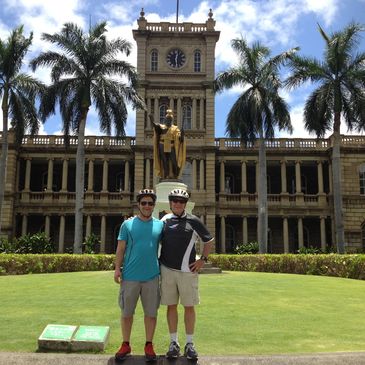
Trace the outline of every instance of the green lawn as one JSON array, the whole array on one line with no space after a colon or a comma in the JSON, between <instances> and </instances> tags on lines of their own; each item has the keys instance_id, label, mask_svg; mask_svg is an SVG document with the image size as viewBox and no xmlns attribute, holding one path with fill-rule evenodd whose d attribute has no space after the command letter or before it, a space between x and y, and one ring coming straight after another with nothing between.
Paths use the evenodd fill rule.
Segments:
<instances>
[{"instance_id":1,"label":"green lawn","mask_svg":"<svg viewBox=\"0 0 365 365\"><path fill-rule=\"evenodd\" d=\"M360 351L365 349L365 282L340 278L279 274L230 272L219 275L200 275L201 295L201 304L198 308L196 336L195 340L197 348L202 355L221 355L322 352L347 351ZM47 324L106 325L111 326L111 336L106 352L113 353L120 345L119 310L117 303L118 286L113 282L113 272L83 272L79 273L46 274L0 277L0 351L37 351L37 339ZM144 334L142 313L140 305L136 314L131 342L134 354L141 354L143 349ZM162 306L155 338L156 349L159 354L164 353L169 341L165 316L165 310ZM180 326L180 342L184 343L183 318L181 315Z\"/></svg>"}]
</instances>

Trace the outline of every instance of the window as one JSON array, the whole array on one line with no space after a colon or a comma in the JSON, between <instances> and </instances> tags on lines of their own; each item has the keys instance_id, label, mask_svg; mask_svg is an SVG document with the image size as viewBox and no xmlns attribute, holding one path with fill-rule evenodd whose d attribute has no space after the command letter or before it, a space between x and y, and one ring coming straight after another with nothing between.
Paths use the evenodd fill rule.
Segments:
<instances>
[{"instance_id":1,"label":"window","mask_svg":"<svg viewBox=\"0 0 365 365\"><path fill-rule=\"evenodd\" d=\"M198 50L194 52L194 72L200 72L201 70L201 54L199 50Z\"/></svg>"},{"instance_id":2,"label":"window","mask_svg":"<svg viewBox=\"0 0 365 365\"><path fill-rule=\"evenodd\" d=\"M359 171L359 175L360 193L361 195L365 195L365 164L364 164L360 166Z\"/></svg>"},{"instance_id":3,"label":"window","mask_svg":"<svg viewBox=\"0 0 365 365\"><path fill-rule=\"evenodd\" d=\"M182 125L183 129L191 129L192 123L192 109L190 105L184 105L183 108L183 116Z\"/></svg>"},{"instance_id":4,"label":"window","mask_svg":"<svg viewBox=\"0 0 365 365\"><path fill-rule=\"evenodd\" d=\"M186 160L185 166L182 173L182 179L183 183L191 187L192 185L192 166L191 162L187 161Z\"/></svg>"},{"instance_id":5,"label":"window","mask_svg":"<svg viewBox=\"0 0 365 365\"><path fill-rule=\"evenodd\" d=\"M151 55L151 71L157 71L158 69L158 54L157 50L152 50Z\"/></svg>"},{"instance_id":6,"label":"window","mask_svg":"<svg viewBox=\"0 0 365 365\"><path fill-rule=\"evenodd\" d=\"M362 246L364 250L365 248L365 223L364 223L361 228L362 242Z\"/></svg>"},{"instance_id":7,"label":"window","mask_svg":"<svg viewBox=\"0 0 365 365\"><path fill-rule=\"evenodd\" d=\"M164 123L165 118L166 116L166 112L168 108L167 104L163 104L161 106L160 104L159 113L160 118L159 116L160 123Z\"/></svg>"}]
</instances>

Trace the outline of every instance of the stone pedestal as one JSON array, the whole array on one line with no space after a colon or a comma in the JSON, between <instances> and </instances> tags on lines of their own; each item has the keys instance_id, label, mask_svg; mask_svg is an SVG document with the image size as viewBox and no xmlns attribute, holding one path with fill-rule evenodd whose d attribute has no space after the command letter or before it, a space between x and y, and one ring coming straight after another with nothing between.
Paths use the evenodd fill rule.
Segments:
<instances>
[{"instance_id":1,"label":"stone pedestal","mask_svg":"<svg viewBox=\"0 0 365 365\"><path fill-rule=\"evenodd\" d=\"M154 218L160 218L160 214L165 211L166 213L170 212L170 207L168 198L168 194L174 189L181 189L188 190L187 185L178 180L166 180L157 184L156 185L156 189L157 199L155 208L153 214ZM186 206L186 212L191 213L196 203L189 200Z\"/></svg>"}]
</instances>

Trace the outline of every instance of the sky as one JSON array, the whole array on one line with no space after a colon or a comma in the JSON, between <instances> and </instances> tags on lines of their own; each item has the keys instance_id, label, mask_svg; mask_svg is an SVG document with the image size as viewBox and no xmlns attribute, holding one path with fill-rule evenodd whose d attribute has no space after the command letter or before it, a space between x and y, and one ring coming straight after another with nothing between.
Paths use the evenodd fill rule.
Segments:
<instances>
[{"instance_id":1,"label":"sky","mask_svg":"<svg viewBox=\"0 0 365 365\"><path fill-rule=\"evenodd\" d=\"M193 22L202 23L207 20L210 8L213 12L213 17L216 21L215 29L220 31L220 38L216 47L216 73L223 71L237 64L238 60L230 45L231 40L242 36L251 44L257 40L269 47L274 55L295 47L300 46L300 54L321 59L324 48L324 42L318 31L317 23L329 34L341 29L352 21L365 25L365 0L207 0L203 1L179 0L179 22ZM137 20L142 7L149 22L169 21L176 22L176 0L64 0L60 1L48 0L0 0L0 39L6 39L13 28L23 24L26 37L32 30L34 34L32 47L25 59L24 71L31 74L28 64L30 60L41 52L49 50L51 45L41 40L41 33L58 33L65 22L74 22L87 30L90 24L108 21L108 37L112 38L121 37L130 41L133 45L133 50L127 61L136 66L136 45L132 36L132 29L137 29ZM294 130L292 136L285 132L277 132L275 137L315 138L304 129L302 119L303 105L314 86L307 84L294 91L282 90L281 94L290 106L291 119ZM243 89L235 88L217 95L215 102L215 137L224 137L226 117L231 107ZM61 117L56 114L41 127L40 134L61 134ZM100 135L96 110L90 109L86 130L86 135ZM126 130L128 136L135 136L135 113L130 106ZM49 84L49 69L39 68L34 76ZM365 31L359 48L365 52ZM341 132L350 134L343 125ZM0 130L2 115L0 109Z\"/></svg>"}]
</instances>

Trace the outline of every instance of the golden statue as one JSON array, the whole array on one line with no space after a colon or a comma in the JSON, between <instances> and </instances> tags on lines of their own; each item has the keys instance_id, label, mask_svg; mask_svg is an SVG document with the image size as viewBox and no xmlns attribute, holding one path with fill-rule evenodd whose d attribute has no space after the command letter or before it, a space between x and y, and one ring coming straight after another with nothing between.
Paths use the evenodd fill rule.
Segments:
<instances>
[{"instance_id":1,"label":"golden statue","mask_svg":"<svg viewBox=\"0 0 365 365\"><path fill-rule=\"evenodd\" d=\"M173 124L173 114L172 110L168 109L165 119L164 124L158 124L154 122L152 114L150 116L154 129L154 137L153 142L154 148L154 152L153 156L154 160L154 170L157 176L161 177L163 179L177 179L182 172L186 159L186 143L184 139L184 129L180 130L177 126Z\"/></svg>"}]
</instances>

